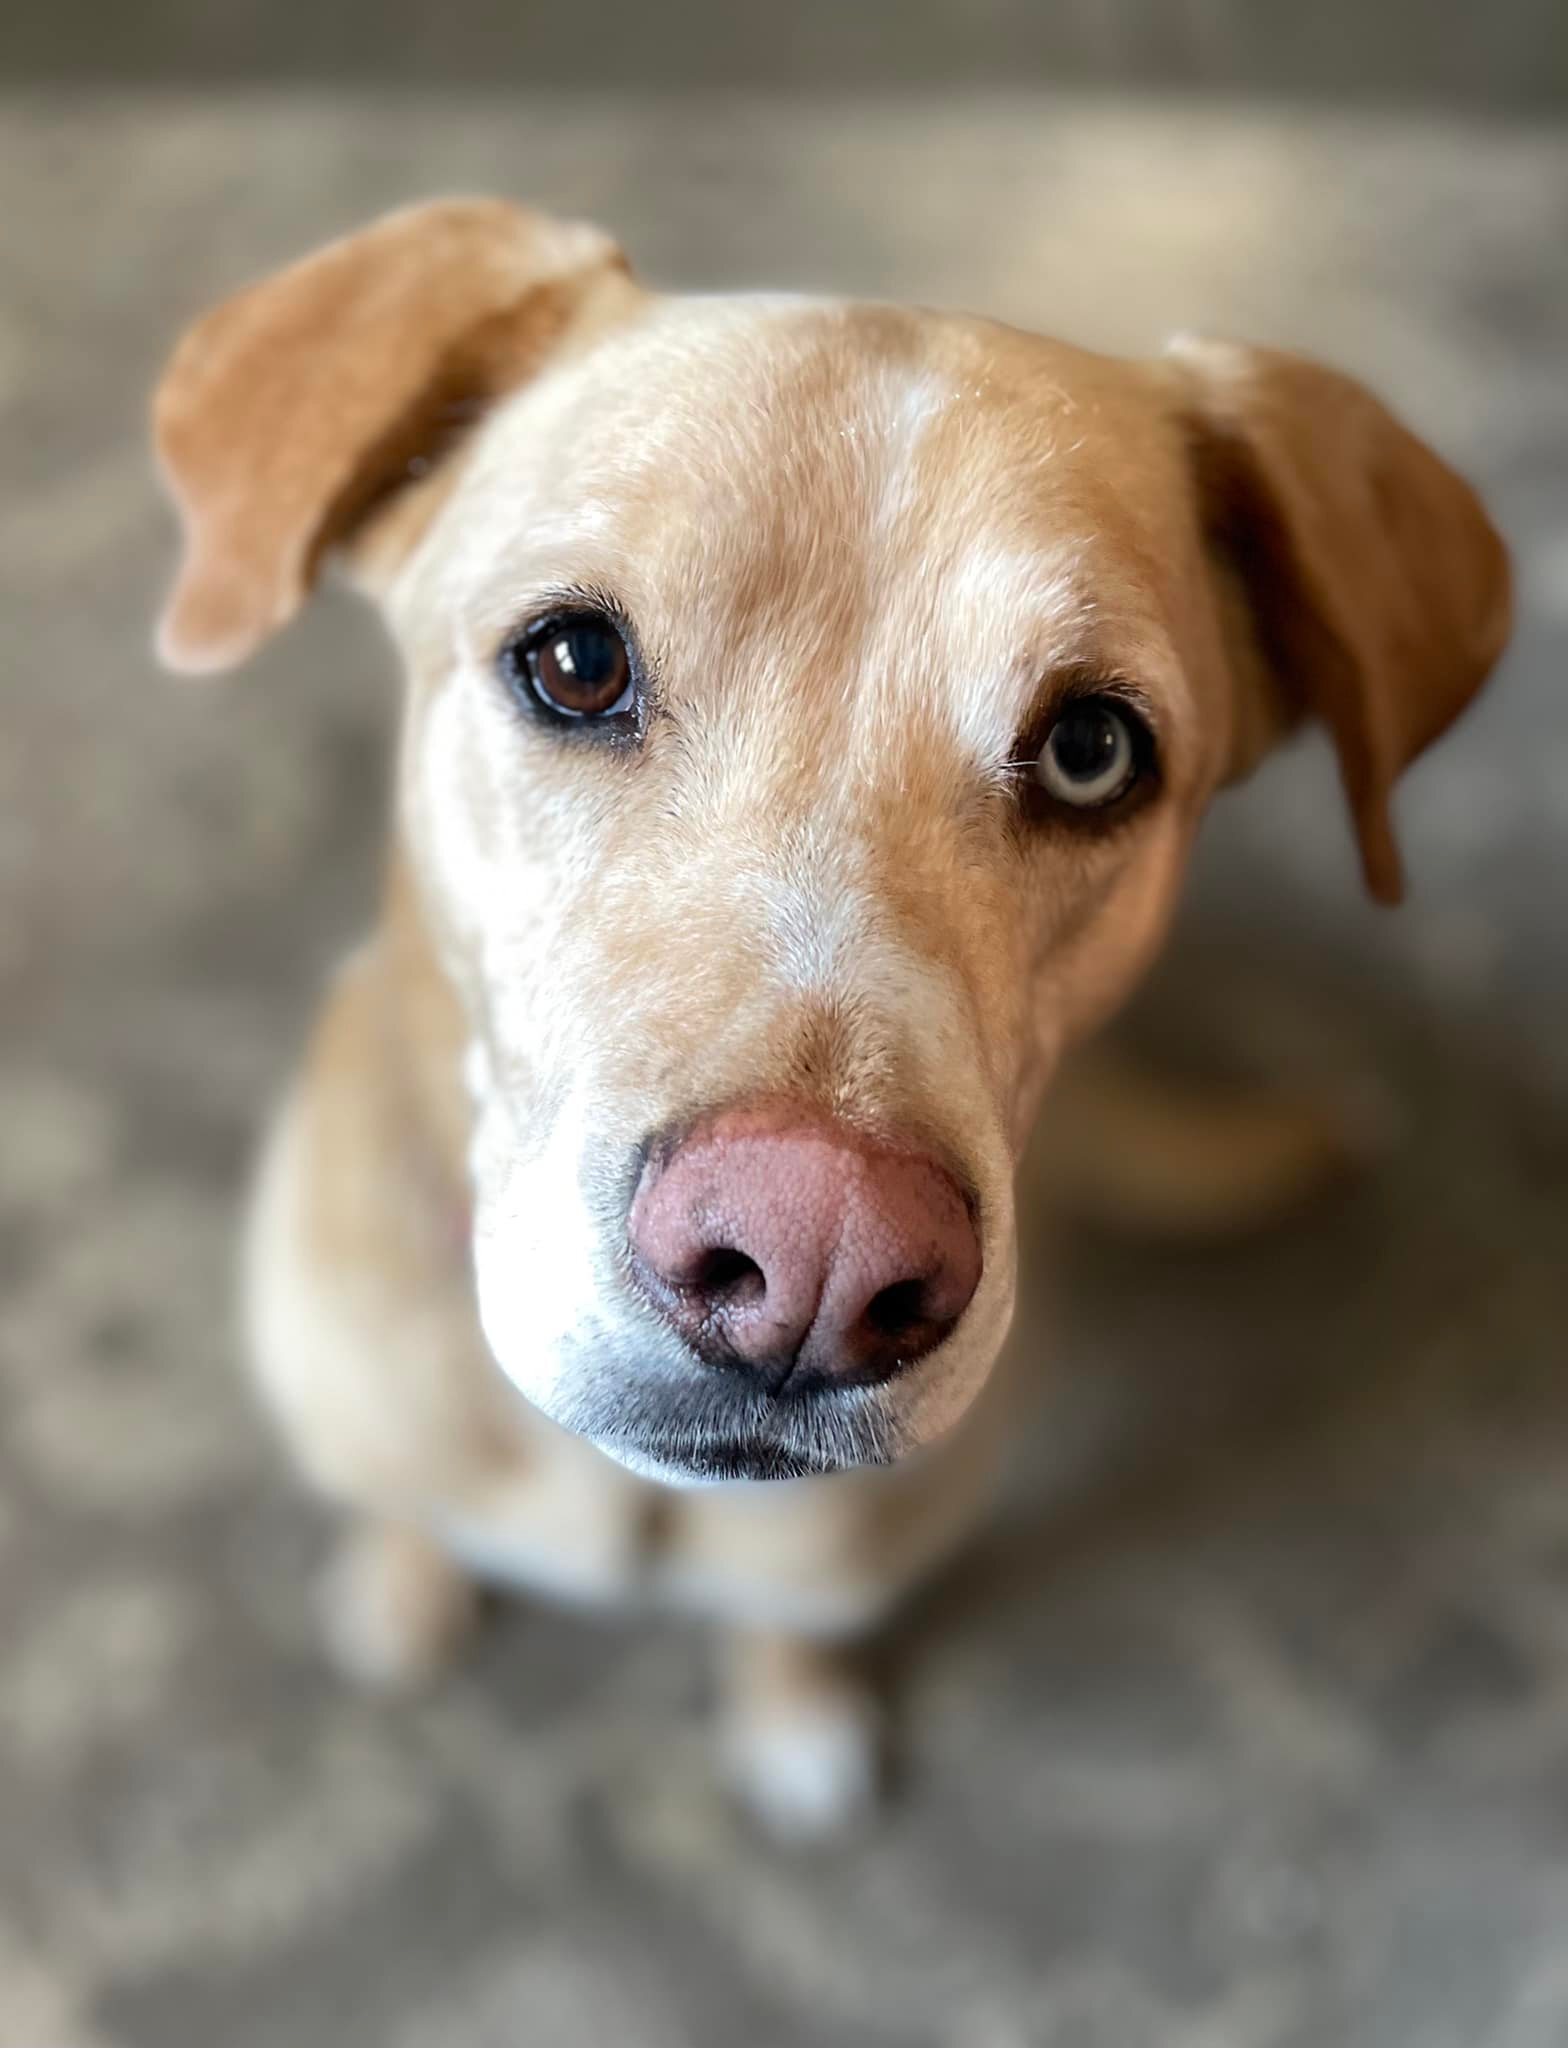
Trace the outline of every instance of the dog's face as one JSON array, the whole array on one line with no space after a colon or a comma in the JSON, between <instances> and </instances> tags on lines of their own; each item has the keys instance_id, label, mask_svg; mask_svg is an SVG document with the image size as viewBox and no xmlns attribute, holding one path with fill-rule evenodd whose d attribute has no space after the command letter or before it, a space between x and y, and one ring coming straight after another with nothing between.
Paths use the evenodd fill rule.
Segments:
<instances>
[{"instance_id":1,"label":"dog's face","mask_svg":"<svg viewBox=\"0 0 1568 2048\"><path fill-rule=\"evenodd\" d=\"M324 547L345 540L387 612L410 676L400 775L400 826L468 1026L475 1256L482 1320L501 1366L536 1405L627 1461L667 1476L775 1476L886 1461L948 1429L982 1386L1007 1328L1014 1284L1013 1165L1059 1052L1122 998L1164 932L1206 799L1308 709L1333 727L1374 887L1398 889L1385 805L1392 777L1477 688L1504 634L1507 580L1500 549L1469 491L1357 387L1289 359L1195 346L1150 364L1115 362L972 319L798 300L654 300L636 291L599 237L477 205L404 214L221 309L185 346L164 390L163 446L194 540L165 647L191 667L232 660L296 604ZM241 424L267 354L296 366ZM455 411L469 432L442 454Z\"/></svg>"},{"instance_id":2,"label":"dog's face","mask_svg":"<svg viewBox=\"0 0 1568 2048\"><path fill-rule=\"evenodd\" d=\"M1109 366L974 322L782 302L660 302L497 409L388 598L414 684L403 761L403 817L473 1023L477 1272L485 1327L499 1359L535 1403L613 1447L664 1463L801 1465L885 1457L946 1427L982 1382L1008 1323L1013 1287L1012 1165L1061 1044L1120 995L1163 928L1200 804L1222 771L1230 717L1202 607L1198 535L1177 487L1182 450L1149 389ZM705 1366L629 1266L627 1217L651 1148L754 1104L779 1106L773 1126L827 1119L940 1160L970 1208L979 1243L979 1285L944 1340L875 1382L757 1393L754 1370ZM784 1150L756 1171L789 1174Z\"/></svg>"}]
</instances>

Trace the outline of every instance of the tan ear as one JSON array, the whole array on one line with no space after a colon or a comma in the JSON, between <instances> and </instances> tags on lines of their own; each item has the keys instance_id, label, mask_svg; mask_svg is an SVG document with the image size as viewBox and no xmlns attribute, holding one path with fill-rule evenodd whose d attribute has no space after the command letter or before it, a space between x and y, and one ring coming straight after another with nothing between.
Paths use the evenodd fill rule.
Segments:
<instances>
[{"instance_id":1,"label":"tan ear","mask_svg":"<svg viewBox=\"0 0 1568 2048\"><path fill-rule=\"evenodd\" d=\"M544 358L594 285L625 268L611 239L587 225L558 221L493 200L429 203L392 214L226 301L192 327L174 353L155 400L156 452L184 522L185 556L159 630L159 652L171 667L195 673L242 661L299 609L326 549L347 535L377 501L488 400L523 378Z\"/></svg>"},{"instance_id":2,"label":"tan ear","mask_svg":"<svg viewBox=\"0 0 1568 2048\"><path fill-rule=\"evenodd\" d=\"M1387 903L1402 895L1401 865L1388 810L1392 787L1403 768L1449 726L1484 682L1507 640L1512 613L1507 553L1474 491L1363 387L1344 376L1284 352L1183 339L1172 346L1207 531L1227 584L1244 602L1224 606L1238 677L1261 668L1276 696L1272 716L1281 727L1315 714L1334 737L1370 892Z\"/></svg>"}]
</instances>

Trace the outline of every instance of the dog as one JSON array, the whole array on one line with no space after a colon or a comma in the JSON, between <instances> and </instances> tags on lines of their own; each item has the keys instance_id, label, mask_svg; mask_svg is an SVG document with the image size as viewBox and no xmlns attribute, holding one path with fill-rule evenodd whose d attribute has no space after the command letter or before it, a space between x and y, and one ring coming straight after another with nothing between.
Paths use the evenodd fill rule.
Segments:
<instances>
[{"instance_id":1,"label":"dog","mask_svg":"<svg viewBox=\"0 0 1568 2048\"><path fill-rule=\"evenodd\" d=\"M723 1629L722 1757L745 1799L780 1834L821 1834L863 1810L877 1789L878 1718L852 1649L966 1532L985 1502L1018 1395L1005 1347L1018 1279L1015 1170L1061 1058L1112 1015L1157 952L1208 800L1308 718L1332 736L1371 893L1399 897L1392 785L1482 686L1510 629L1508 556L1473 491L1358 383L1289 353L1184 337L1151 361L1117 361L972 316L790 296L662 297L643 289L604 233L492 200L400 210L226 301L179 343L155 400L155 444L185 535L159 648L176 671L228 669L289 622L329 558L381 607L407 674L383 905L373 936L344 964L264 1151L247 1235L247 1322L258 1387L302 1473L346 1518L325 1596L329 1642L350 1671L387 1685L427 1675L457 1642L481 1582L677 1604Z\"/></svg>"}]
</instances>

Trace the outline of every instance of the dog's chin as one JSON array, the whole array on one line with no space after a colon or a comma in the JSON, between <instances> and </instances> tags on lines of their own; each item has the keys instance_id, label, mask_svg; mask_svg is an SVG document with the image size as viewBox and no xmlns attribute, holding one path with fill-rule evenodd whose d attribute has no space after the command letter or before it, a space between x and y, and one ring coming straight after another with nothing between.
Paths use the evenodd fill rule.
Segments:
<instances>
[{"instance_id":1,"label":"dog's chin","mask_svg":"<svg viewBox=\"0 0 1568 2048\"><path fill-rule=\"evenodd\" d=\"M554 1408L552 1417L638 1476L666 1485L686 1487L733 1483L769 1483L825 1476L892 1464L907 1446L895 1414L879 1389L857 1389L779 1397L760 1394L727 1375L676 1385L627 1383L596 1376L595 1385Z\"/></svg>"},{"instance_id":2,"label":"dog's chin","mask_svg":"<svg viewBox=\"0 0 1568 2048\"><path fill-rule=\"evenodd\" d=\"M839 1459L809 1455L766 1438L716 1439L699 1443L684 1443L677 1449L633 1441L620 1434L600 1435L588 1439L609 1457L640 1478L666 1486L688 1488L741 1483L769 1483L827 1476L892 1462L889 1457Z\"/></svg>"}]
</instances>

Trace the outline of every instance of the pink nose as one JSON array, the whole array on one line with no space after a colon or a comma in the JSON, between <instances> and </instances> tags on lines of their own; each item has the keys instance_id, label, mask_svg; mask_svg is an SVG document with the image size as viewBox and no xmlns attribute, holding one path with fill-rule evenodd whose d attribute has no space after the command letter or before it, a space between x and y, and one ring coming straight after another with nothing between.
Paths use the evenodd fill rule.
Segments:
<instances>
[{"instance_id":1,"label":"pink nose","mask_svg":"<svg viewBox=\"0 0 1568 2048\"><path fill-rule=\"evenodd\" d=\"M813 1119L797 1106L763 1105L724 1113L684 1139L671 1153L650 1157L630 1208L628 1232L636 1275L667 1321L707 1361L742 1364L775 1391L797 1367L814 1380L843 1384L874 1384L927 1353L951 1331L973 1296L981 1274L981 1247L969 1205L953 1177L932 1157L877 1141L829 1119Z\"/></svg>"}]
</instances>

